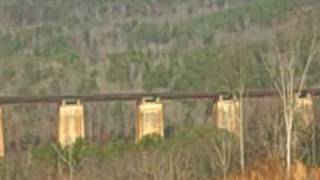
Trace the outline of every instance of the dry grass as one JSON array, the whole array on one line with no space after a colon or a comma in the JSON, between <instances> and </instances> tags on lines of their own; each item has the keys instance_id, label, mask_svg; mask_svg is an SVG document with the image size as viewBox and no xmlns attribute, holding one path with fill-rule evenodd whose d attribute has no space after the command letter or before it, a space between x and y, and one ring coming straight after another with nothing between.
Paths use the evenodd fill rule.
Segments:
<instances>
[{"instance_id":1,"label":"dry grass","mask_svg":"<svg viewBox=\"0 0 320 180\"><path fill-rule=\"evenodd\" d=\"M286 178L285 169L285 165L280 160L273 158L269 158L271 159L266 159L258 162L254 162L248 169L245 174L245 177L242 179L251 180L283 180ZM309 168L305 166L302 162L297 161L293 164L292 168L292 172L291 179L294 180L320 179L320 168ZM242 180L241 175L240 173L236 173L234 174L229 176L228 179L231 180Z\"/></svg>"}]
</instances>

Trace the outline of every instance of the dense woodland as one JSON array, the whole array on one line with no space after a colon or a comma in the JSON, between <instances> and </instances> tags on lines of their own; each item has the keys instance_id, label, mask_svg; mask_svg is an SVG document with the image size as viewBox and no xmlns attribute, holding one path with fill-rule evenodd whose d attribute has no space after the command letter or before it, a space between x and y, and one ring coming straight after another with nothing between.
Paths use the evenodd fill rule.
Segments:
<instances>
[{"instance_id":1,"label":"dense woodland","mask_svg":"<svg viewBox=\"0 0 320 180\"><path fill-rule=\"evenodd\" d=\"M237 94L243 86L247 89L274 88L273 80L264 64L264 59L271 52L274 44L283 44L293 41L300 41L298 60L304 67L311 52L312 35L320 33L320 1L315 0L60 0L0 0L0 96L31 95L91 94L126 92L206 92L226 91ZM56 146L57 132L58 104L16 105L2 106L3 113L6 151L6 158L0 163L0 179L153 179L173 180L212 179L229 179L236 178L240 171L238 137L223 130L217 129L212 120L212 100L199 101L181 100L165 102L165 140L153 136L138 144L134 144L135 102L104 102L86 104L86 140L76 143L72 157L68 157L68 150L61 150ZM244 109L244 134L246 171L258 169L267 170L274 164L279 165L279 171L285 168L285 126L280 98L264 98L262 99L246 99ZM320 163L320 144L320 135L316 134L319 102L315 99L315 120L310 126L302 128L299 123L294 123L293 163L298 162L309 168L317 168ZM320 86L320 57L315 53L313 61L309 68L304 88L316 88ZM302 73L299 65L295 73ZM319 43L313 49L319 49Z\"/></svg>"}]
</instances>

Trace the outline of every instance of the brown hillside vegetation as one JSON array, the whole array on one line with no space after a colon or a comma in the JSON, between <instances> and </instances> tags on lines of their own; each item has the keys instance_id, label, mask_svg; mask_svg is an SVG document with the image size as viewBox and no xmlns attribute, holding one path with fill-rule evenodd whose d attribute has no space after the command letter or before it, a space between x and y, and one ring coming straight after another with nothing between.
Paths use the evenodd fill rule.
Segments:
<instances>
[{"instance_id":1,"label":"brown hillside vegetation","mask_svg":"<svg viewBox=\"0 0 320 180\"><path fill-rule=\"evenodd\" d=\"M284 162L280 160L275 158L267 158L269 159L259 160L249 165L247 171L246 170L244 179L249 180L282 180L286 179L285 168ZM315 180L320 179L320 168L309 168L305 166L302 162L297 161L293 164L292 168L292 172L291 179L294 180L306 180L313 179ZM227 177L228 180L241 180L243 179L240 173L236 173Z\"/></svg>"}]
</instances>

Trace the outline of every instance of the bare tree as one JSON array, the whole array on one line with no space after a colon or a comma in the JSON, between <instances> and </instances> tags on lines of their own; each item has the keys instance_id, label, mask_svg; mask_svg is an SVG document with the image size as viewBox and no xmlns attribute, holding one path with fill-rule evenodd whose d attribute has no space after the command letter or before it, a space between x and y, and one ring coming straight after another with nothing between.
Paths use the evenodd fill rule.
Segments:
<instances>
[{"instance_id":1,"label":"bare tree","mask_svg":"<svg viewBox=\"0 0 320 180\"><path fill-rule=\"evenodd\" d=\"M234 157L234 151L236 148L237 143L236 143L232 137L232 135L225 132L224 132L220 135L222 136L212 138L211 143L212 144L213 156L211 156L212 160L211 161L211 165L217 168L221 173L222 171L223 179L225 180L227 179L227 175L232 165Z\"/></svg>"},{"instance_id":2,"label":"bare tree","mask_svg":"<svg viewBox=\"0 0 320 180\"><path fill-rule=\"evenodd\" d=\"M239 112L237 116L239 131L239 156L241 168L242 177L244 177L245 167L245 151L244 134L245 136L244 127L244 118L245 120L244 114L245 100L244 98L246 89L254 80L252 77L256 70L253 67L253 59L254 61L253 55L250 51L250 43L244 38L238 37L231 37L231 44L227 44L222 48L226 50L220 59L220 63L225 68L220 68L225 71L230 72L225 75L222 80L221 84L225 85L226 90L230 91L235 94L239 97L238 102L239 100ZM225 70L226 67L229 70Z\"/></svg>"},{"instance_id":3,"label":"bare tree","mask_svg":"<svg viewBox=\"0 0 320 180\"><path fill-rule=\"evenodd\" d=\"M62 151L62 150L59 149L56 145L52 145L53 150L54 149L58 156L59 160L63 160L61 161L66 164L68 168L69 172L69 180L73 180L74 176L74 173L75 169L72 156L73 156L73 146L71 146L67 147L68 152L67 156L64 155Z\"/></svg>"},{"instance_id":4,"label":"bare tree","mask_svg":"<svg viewBox=\"0 0 320 180\"><path fill-rule=\"evenodd\" d=\"M272 46L269 52L263 55L262 61L272 80L273 84L277 91L281 99L286 130L286 170L287 178L290 179L291 169L291 157L292 129L296 105L296 93L300 95L305 85L306 80L309 68L317 53L317 40L318 38L314 24L312 24L312 28L306 26L305 20L302 14L298 14L298 16L290 16L290 21L283 26L280 26L277 33L277 38L272 42Z\"/></svg>"},{"instance_id":5,"label":"bare tree","mask_svg":"<svg viewBox=\"0 0 320 180\"><path fill-rule=\"evenodd\" d=\"M60 161L64 164L65 164L69 172L69 180L73 180L74 178L75 173L78 167L80 167L85 160L85 158L83 157L77 157L75 156L79 156L79 153L84 146L82 145L82 141L79 140L75 143L77 144L72 144L63 149L59 148L57 145L53 144L51 146L56 153L57 154L58 162L58 166L60 166Z\"/></svg>"}]
</instances>

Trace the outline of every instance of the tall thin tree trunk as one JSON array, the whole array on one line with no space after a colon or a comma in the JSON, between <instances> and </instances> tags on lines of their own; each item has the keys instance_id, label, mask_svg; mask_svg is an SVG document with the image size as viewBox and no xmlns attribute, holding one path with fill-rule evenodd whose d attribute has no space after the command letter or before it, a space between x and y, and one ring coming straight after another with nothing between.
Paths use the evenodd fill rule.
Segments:
<instances>
[{"instance_id":1,"label":"tall thin tree trunk","mask_svg":"<svg viewBox=\"0 0 320 180\"><path fill-rule=\"evenodd\" d=\"M239 121L240 125L240 155L241 171L242 179L244 179L245 173L245 159L244 155L245 157L244 148L244 139L243 122L244 105L243 98L243 93L241 93L240 97L239 101L240 99L240 110L239 115L240 119L239 117L240 123Z\"/></svg>"},{"instance_id":2,"label":"tall thin tree trunk","mask_svg":"<svg viewBox=\"0 0 320 180\"><path fill-rule=\"evenodd\" d=\"M292 109L289 109L290 113L289 111L286 115L287 126L286 129L287 138L286 136L286 179L289 180L291 179L291 161L292 163L291 154L292 154L291 151L292 133L292 129L293 117Z\"/></svg>"},{"instance_id":3,"label":"tall thin tree trunk","mask_svg":"<svg viewBox=\"0 0 320 180\"><path fill-rule=\"evenodd\" d=\"M69 175L69 180L73 180L74 178L74 174L73 159L73 147L75 146L71 145L72 146L68 147L68 157L69 163L68 161Z\"/></svg>"},{"instance_id":4,"label":"tall thin tree trunk","mask_svg":"<svg viewBox=\"0 0 320 180\"><path fill-rule=\"evenodd\" d=\"M91 145L93 141L93 120L92 116L90 116L91 118L89 120L88 135L88 139L89 145Z\"/></svg>"},{"instance_id":5,"label":"tall thin tree trunk","mask_svg":"<svg viewBox=\"0 0 320 180\"><path fill-rule=\"evenodd\" d=\"M316 127L314 123L312 123L312 165L314 165L315 167L316 163L316 158L317 154L316 149L317 145L316 134Z\"/></svg>"},{"instance_id":6,"label":"tall thin tree trunk","mask_svg":"<svg viewBox=\"0 0 320 180\"><path fill-rule=\"evenodd\" d=\"M287 177L288 180L290 179L291 169L291 144L290 146L291 142L291 131L289 130L287 130L287 136L286 151L287 151L286 156L286 165L287 163L286 167Z\"/></svg>"}]
</instances>

